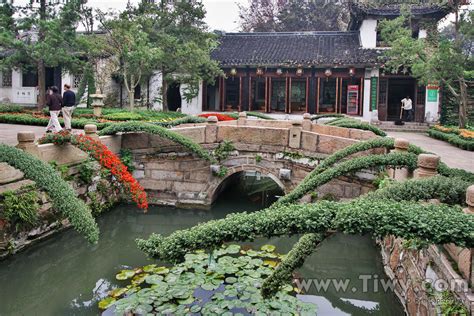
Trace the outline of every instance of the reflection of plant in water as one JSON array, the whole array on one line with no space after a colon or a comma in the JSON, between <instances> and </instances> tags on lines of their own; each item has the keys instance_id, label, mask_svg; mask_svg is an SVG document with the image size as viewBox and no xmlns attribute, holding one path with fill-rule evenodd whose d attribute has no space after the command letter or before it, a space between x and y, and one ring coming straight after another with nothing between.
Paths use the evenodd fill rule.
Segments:
<instances>
[{"instance_id":1,"label":"reflection of plant in water","mask_svg":"<svg viewBox=\"0 0 474 316\"><path fill-rule=\"evenodd\" d=\"M215 314L219 315L236 313L269 314L275 313L282 314L314 314L316 306L298 300L295 296L296 292L288 282L272 299L264 300L259 292L263 282L273 271L283 256L275 252L275 247L271 245L262 246L260 250L244 250L238 245L227 245L215 251L211 256L202 250L187 254L183 263L173 267L158 267L154 264L131 270L123 270L115 276L119 280L131 280L131 284L123 288L118 288L109 292L109 296L99 303L99 307L105 309L115 305L115 313L121 315L131 312L137 314L159 313L164 314L175 314L179 315L197 313L204 315Z\"/></svg>"}]
</instances>

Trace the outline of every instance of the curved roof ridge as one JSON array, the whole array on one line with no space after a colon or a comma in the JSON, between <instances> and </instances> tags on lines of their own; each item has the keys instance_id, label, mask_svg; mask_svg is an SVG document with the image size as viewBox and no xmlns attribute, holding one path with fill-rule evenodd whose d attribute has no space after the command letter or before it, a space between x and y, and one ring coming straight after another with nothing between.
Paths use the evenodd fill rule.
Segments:
<instances>
[{"instance_id":1,"label":"curved roof ridge","mask_svg":"<svg viewBox=\"0 0 474 316\"><path fill-rule=\"evenodd\" d=\"M284 31L286 32L240 32L226 33L222 33L222 36L268 36L289 35L344 35L352 35L360 33L357 31L294 31L288 32Z\"/></svg>"}]
</instances>

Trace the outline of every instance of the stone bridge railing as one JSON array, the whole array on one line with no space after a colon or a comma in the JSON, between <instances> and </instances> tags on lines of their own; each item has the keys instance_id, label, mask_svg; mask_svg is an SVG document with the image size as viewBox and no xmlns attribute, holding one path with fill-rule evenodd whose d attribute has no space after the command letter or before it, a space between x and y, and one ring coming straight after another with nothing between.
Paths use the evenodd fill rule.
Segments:
<instances>
[{"instance_id":1,"label":"stone bridge railing","mask_svg":"<svg viewBox=\"0 0 474 316\"><path fill-rule=\"evenodd\" d=\"M134 156L135 168L134 175L148 192L149 200L152 204L161 204L179 206L201 206L207 208L213 203L222 184L230 176L239 172L259 172L262 176L271 178L286 192L291 191L314 167L324 157L359 141L376 137L372 132L314 124L306 114L301 121L256 120L248 119L242 112L238 120L229 122L217 122L216 117L210 117L207 123L182 125L172 129L211 150L224 140L233 142L235 149L225 161L220 162L221 166L227 168L225 175L217 176L215 171L220 166L211 166L208 162L194 156L184 148L160 136L143 133L128 133L120 135L99 137L101 141L117 154L122 149L131 150ZM58 146L52 144L36 145L33 133L23 132L18 135L19 147L46 161L55 161L59 164L74 165L87 158L86 154L69 144ZM359 173L360 177L342 177L319 188L319 192L322 196L329 194L339 198L351 198L356 197L372 188L373 173ZM89 125L84 129L87 135L98 138L95 125Z\"/></svg>"}]
</instances>

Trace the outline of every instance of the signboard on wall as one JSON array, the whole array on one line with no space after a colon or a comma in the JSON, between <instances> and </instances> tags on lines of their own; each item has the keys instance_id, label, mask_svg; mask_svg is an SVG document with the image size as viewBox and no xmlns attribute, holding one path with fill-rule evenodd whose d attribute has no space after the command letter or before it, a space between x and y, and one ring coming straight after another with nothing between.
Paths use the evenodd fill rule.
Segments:
<instances>
[{"instance_id":1,"label":"signboard on wall","mask_svg":"<svg viewBox=\"0 0 474 316\"><path fill-rule=\"evenodd\" d=\"M427 102L438 102L438 87L432 86L428 86L427 89Z\"/></svg>"},{"instance_id":2,"label":"signboard on wall","mask_svg":"<svg viewBox=\"0 0 474 316\"><path fill-rule=\"evenodd\" d=\"M348 85L347 100L347 114L357 115L358 114L359 104L359 86L357 85Z\"/></svg>"},{"instance_id":3,"label":"signboard on wall","mask_svg":"<svg viewBox=\"0 0 474 316\"><path fill-rule=\"evenodd\" d=\"M371 79L370 94L370 98L371 110L377 110L377 98L378 82L378 78L376 77L372 77Z\"/></svg>"},{"instance_id":4,"label":"signboard on wall","mask_svg":"<svg viewBox=\"0 0 474 316\"><path fill-rule=\"evenodd\" d=\"M37 96L36 88L32 87L23 87L21 88L17 88L13 89L12 97L12 101L13 103L26 104L36 104Z\"/></svg>"}]
</instances>

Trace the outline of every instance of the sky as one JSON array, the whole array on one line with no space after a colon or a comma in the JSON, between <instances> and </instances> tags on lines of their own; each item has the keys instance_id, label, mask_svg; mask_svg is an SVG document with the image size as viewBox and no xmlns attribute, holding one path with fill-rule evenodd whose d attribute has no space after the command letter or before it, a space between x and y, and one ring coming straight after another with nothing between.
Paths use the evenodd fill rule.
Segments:
<instances>
[{"instance_id":1,"label":"sky","mask_svg":"<svg viewBox=\"0 0 474 316\"><path fill-rule=\"evenodd\" d=\"M205 21L209 26L210 30L222 30L228 32L235 32L239 30L239 23L238 25L239 16L238 3L242 4L246 4L248 0L202 0L205 6L207 13ZM128 0L88 0L87 4L90 6L102 9L107 9L112 8L116 10L121 10L125 9ZM137 3L139 0L131 0L132 3Z\"/></svg>"}]
</instances>

